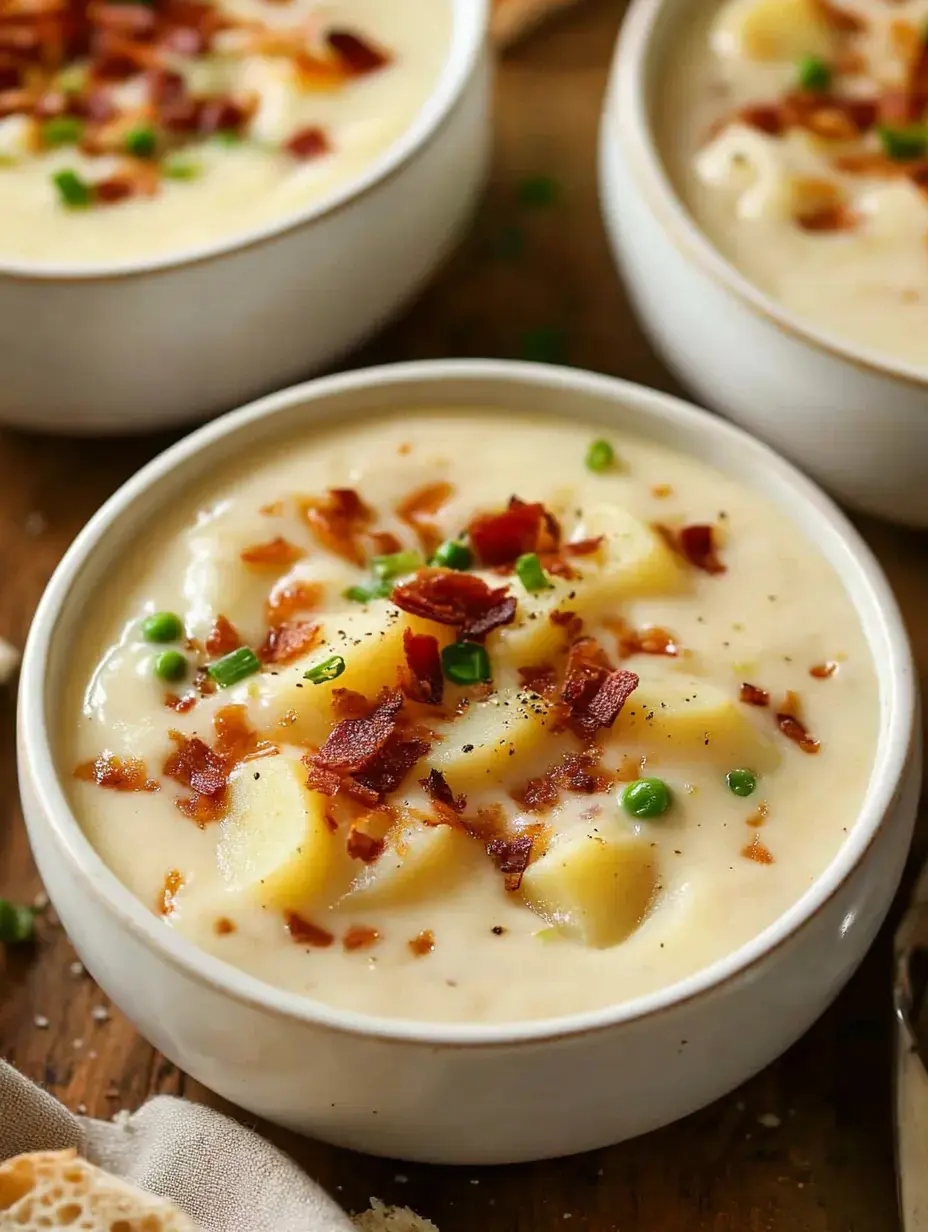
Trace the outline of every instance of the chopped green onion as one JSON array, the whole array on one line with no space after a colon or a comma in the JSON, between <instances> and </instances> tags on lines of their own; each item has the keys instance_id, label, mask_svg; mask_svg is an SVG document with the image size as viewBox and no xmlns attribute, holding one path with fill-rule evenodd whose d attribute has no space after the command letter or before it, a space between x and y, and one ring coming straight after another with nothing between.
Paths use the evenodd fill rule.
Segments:
<instances>
[{"instance_id":1,"label":"chopped green onion","mask_svg":"<svg viewBox=\"0 0 928 1232\"><path fill-rule=\"evenodd\" d=\"M832 71L828 63L816 55L805 55L798 63L798 83L803 90L814 92L826 92L831 85Z\"/></svg>"},{"instance_id":2,"label":"chopped green onion","mask_svg":"<svg viewBox=\"0 0 928 1232\"><path fill-rule=\"evenodd\" d=\"M492 676L491 666L488 654L483 646L476 643L466 642L458 642L445 647L441 653L442 666L445 676L454 683L461 685L471 685L490 680Z\"/></svg>"},{"instance_id":3,"label":"chopped green onion","mask_svg":"<svg viewBox=\"0 0 928 1232\"><path fill-rule=\"evenodd\" d=\"M473 553L467 545L458 540L450 540L441 544L436 550L430 563L434 565L460 571L468 570L473 564Z\"/></svg>"},{"instance_id":4,"label":"chopped green onion","mask_svg":"<svg viewBox=\"0 0 928 1232\"><path fill-rule=\"evenodd\" d=\"M147 641L157 643L166 643L179 640L183 633L184 627L180 618L174 612L163 611L152 614L144 620L141 627L142 636Z\"/></svg>"},{"instance_id":5,"label":"chopped green onion","mask_svg":"<svg viewBox=\"0 0 928 1232\"><path fill-rule=\"evenodd\" d=\"M413 550L407 550L373 558L371 562L372 569L376 577L385 581L391 580L399 576L413 572L419 568L423 562L421 555Z\"/></svg>"},{"instance_id":6,"label":"chopped green onion","mask_svg":"<svg viewBox=\"0 0 928 1232\"><path fill-rule=\"evenodd\" d=\"M601 473L607 470L614 464L615 454L612 445L606 439L599 439L591 443L586 454L585 463L587 469L596 473Z\"/></svg>"},{"instance_id":7,"label":"chopped green onion","mask_svg":"<svg viewBox=\"0 0 928 1232\"><path fill-rule=\"evenodd\" d=\"M239 133L231 129L229 130L220 130L213 134L212 141L217 144L229 147L241 144L243 139Z\"/></svg>"},{"instance_id":8,"label":"chopped green onion","mask_svg":"<svg viewBox=\"0 0 928 1232\"><path fill-rule=\"evenodd\" d=\"M128 153L138 158L147 159L151 158L155 155L158 145L158 136L153 128L144 127L131 130L125 137L125 147Z\"/></svg>"},{"instance_id":9,"label":"chopped green onion","mask_svg":"<svg viewBox=\"0 0 928 1232\"><path fill-rule=\"evenodd\" d=\"M30 941L34 935L34 921L36 912L32 908L15 905L4 898L0 898L0 943L13 944L18 944Z\"/></svg>"},{"instance_id":10,"label":"chopped green onion","mask_svg":"<svg viewBox=\"0 0 928 1232\"><path fill-rule=\"evenodd\" d=\"M187 674L188 664L186 657L177 650L169 650L161 653L155 658L153 665L154 674L162 681L175 682L183 678Z\"/></svg>"},{"instance_id":11,"label":"chopped green onion","mask_svg":"<svg viewBox=\"0 0 928 1232\"><path fill-rule=\"evenodd\" d=\"M93 195L91 187L72 170L63 170L53 175L52 180L58 190L63 203L70 208L84 208L91 204Z\"/></svg>"},{"instance_id":12,"label":"chopped green onion","mask_svg":"<svg viewBox=\"0 0 928 1232\"><path fill-rule=\"evenodd\" d=\"M533 362L555 364L565 362L567 355L566 335L560 327L549 326L527 331L522 338L520 353L521 358Z\"/></svg>"},{"instance_id":13,"label":"chopped green onion","mask_svg":"<svg viewBox=\"0 0 928 1232\"><path fill-rule=\"evenodd\" d=\"M664 781L658 778L644 778L629 784L622 794L621 803L626 812L638 819L653 819L665 813L672 803L672 795L670 789Z\"/></svg>"},{"instance_id":14,"label":"chopped green onion","mask_svg":"<svg viewBox=\"0 0 928 1232\"><path fill-rule=\"evenodd\" d=\"M382 580L369 586L355 585L348 588L343 592L343 596L351 601L365 604L374 599L387 597L392 593L393 587L391 582L387 580Z\"/></svg>"},{"instance_id":15,"label":"chopped green onion","mask_svg":"<svg viewBox=\"0 0 928 1232\"><path fill-rule=\"evenodd\" d=\"M169 158L162 165L162 172L165 177L178 180L193 180L202 174L202 166L198 163L177 158Z\"/></svg>"},{"instance_id":16,"label":"chopped green onion","mask_svg":"<svg viewBox=\"0 0 928 1232\"><path fill-rule=\"evenodd\" d=\"M552 177L545 175L536 175L523 178L518 185L517 196L519 205L525 208L532 209L549 207L556 201L558 193L557 183Z\"/></svg>"},{"instance_id":17,"label":"chopped green onion","mask_svg":"<svg viewBox=\"0 0 928 1232\"><path fill-rule=\"evenodd\" d=\"M743 768L737 768L728 772L726 776L726 783L731 792L740 797L750 796L755 790L757 782L756 776L751 770Z\"/></svg>"},{"instance_id":18,"label":"chopped green onion","mask_svg":"<svg viewBox=\"0 0 928 1232\"><path fill-rule=\"evenodd\" d=\"M84 131L84 124L82 120L76 117L68 116L58 116L44 122L41 127L41 138L44 145L49 146L59 146L78 143L81 139Z\"/></svg>"},{"instance_id":19,"label":"chopped green onion","mask_svg":"<svg viewBox=\"0 0 928 1232\"><path fill-rule=\"evenodd\" d=\"M910 161L923 157L928 149L928 131L923 125L914 124L900 127L882 125L878 126L878 133L884 150L888 157L898 161Z\"/></svg>"},{"instance_id":20,"label":"chopped green onion","mask_svg":"<svg viewBox=\"0 0 928 1232\"><path fill-rule=\"evenodd\" d=\"M532 552L519 557L515 564L515 571L526 590L530 592L536 592L545 589L552 588L553 585L545 573L539 557Z\"/></svg>"},{"instance_id":21,"label":"chopped green onion","mask_svg":"<svg viewBox=\"0 0 928 1232\"><path fill-rule=\"evenodd\" d=\"M207 667L207 674L222 688L231 687L260 669L260 662L256 654L251 648L246 646L236 649Z\"/></svg>"},{"instance_id":22,"label":"chopped green onion","mask_svg":"<svg viewBox=\"0 0 928 1232\"><path fill-rule=\"evenodd\" d=\"M317 685L335 680L345 671L346 666L344 658L340 656L334 656L304 672L304 678Z\"/></svg>"}]
</instances>

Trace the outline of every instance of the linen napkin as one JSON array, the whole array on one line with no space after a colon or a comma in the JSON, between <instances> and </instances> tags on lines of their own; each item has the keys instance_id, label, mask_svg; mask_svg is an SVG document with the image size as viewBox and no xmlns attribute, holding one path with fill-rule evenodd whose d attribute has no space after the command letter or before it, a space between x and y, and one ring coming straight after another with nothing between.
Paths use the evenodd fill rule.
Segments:
<instances>
[{"instance_id":1,"label":"linen napkin","mask_svg":"<svg viewBox=\"0 0 928 1232\"><path fill-rule=\"evenodd\" d=\"M168 1096L155 1097L134 1114L106 1122L76 1116L6 1063L0 1060L0 1161L30 1151L74 1148L89 1161L147 1191L171 1200L205 1232L355 1232L349 1218L292 1160L251 1131L211 1109Z\"/></svg>"}]
</instances>

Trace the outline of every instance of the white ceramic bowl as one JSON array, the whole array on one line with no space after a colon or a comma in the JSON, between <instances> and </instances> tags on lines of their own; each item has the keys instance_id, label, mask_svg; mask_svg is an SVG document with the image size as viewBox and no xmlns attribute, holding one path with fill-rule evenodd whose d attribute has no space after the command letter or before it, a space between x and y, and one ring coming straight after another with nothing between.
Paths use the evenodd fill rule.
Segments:
<instances>
[{"instance_id":1,"label":"white ceramic bowl","mask_svg":"<svg viewBox=\"0 0 928 1232\"><path fill-rule=\"evenodd\" d=\"M693 0L634 0L625 20L615 54L600 133L600 193L605 222L617 260L645 330L664 359L701 401L738 421L798 463L842 501L866 511L916 526L928 526L928 361L922 370L880 354L865 352L791 314L738 273L706 239L675 194L656 150L651 110L668 56Z\"/></svg>"},{"instance_id":2,"label":"white ceramic bowl","mask_svg":"<svg viewBox=\"0 0 928 1232\"><path fill-rule=\"evenodd\" d=\"M410 128L357 179L303 210L198 250L106 267L51 268L0 263L0 422L43 431L95 434L137 432L197 421L320 370L371 334L415 294L456 243L469 220L485 180L490 146L488 0L450 0L454 19L451 44L438 82Z\"/></svg>"},{"instance_id":3,"label":"white ceramic bowl","mask_svg":"<svg viewBox=\"0 0 928 1232\"><path fill-rule=\"evenodd\" d=\"M148 465L111 499L77 538L50 583L34 619L22 667L18 728L20 785L31 842L46 888L79 953L94 977L147 1037L182 1069L251 1112L346 1147L404 1158L450 1163L495 1163L541 1158L599 1147L677 1119L734 1087L785 1049L826 1007L861 960L890 904L907 853L920 782L915 675L906 636L891 591L864 543L827 498L785 462L738 429L670 397L603 377L565 369L491 361L448 361L381 368L328 378L272 396L202 428ZM74 632L90 597L108 582L113 563L145 524L208 469L272 441L364 413L442 404L557 413L643 434L715 465L775 502L837 570L857 608L879 672L881 720L873 774L863 805L834 861L794 906L750 943L688 979L625 1004L553 1020L504 1025L427 1023L362 1016L273 988L201 951L147 910L110 872L85 838L66 801L55 760L55 725Z\"/></svg>"}]
</instances>

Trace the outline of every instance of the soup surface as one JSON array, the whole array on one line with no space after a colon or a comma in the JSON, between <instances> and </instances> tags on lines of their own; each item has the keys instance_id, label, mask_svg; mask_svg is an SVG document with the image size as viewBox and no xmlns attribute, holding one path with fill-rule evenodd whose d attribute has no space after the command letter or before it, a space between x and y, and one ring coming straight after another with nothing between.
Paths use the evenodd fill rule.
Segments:
<instances>
[{"instance_id":1,"label":"soup surface","mask_svg":"<svg viewBox=\"0 0 928 1232\"><path fill-rule=\"evenodd\" d=\"M360 1011L424 1020L527 1020L603 1006L660 988L729 953L775 920L825 870L853 822L870 776L878 718L877 683L860 625L839 580L784 513L714 469L651 443L582 424L464 409L399 414L319 431L204 480L113 567L114 584L87 613L70 695L62 709L61 762L77 817L105 861L150 909L203 948L278 986Z\"/></svg>"},{"instance_id":2,"label":"soup surface","mask_svg":"<svg viewBox=\"0 0 928 1232\"><path fill-rule=\"evenodd\" d=\"M436 84L452 38L449 0L231 0L155 0L151 3L81 3L57 50L23 1L24 15L0 17L37 43L14 55L0 54L0 190L3 200L0 259L59 264L108 264L191 249L290 215L329 195L363 173L408 128ZM56 21L68 22L68 7L49 0Z\"/></svg>"},{"instance_id":3,"label":"soup surface","mask_svg":"<svg viewBox=\"0 0 928 1232\"><path fill-rule=\"evenodd\" d=\"M853 344L920 365L928 359L928 171L928 3L924 0L730 0L722 5L694 5L663 76L658 118L659 141L676 187L699 225L719 251L764 291L810 322Z\"/></svg>"}]
</instances>

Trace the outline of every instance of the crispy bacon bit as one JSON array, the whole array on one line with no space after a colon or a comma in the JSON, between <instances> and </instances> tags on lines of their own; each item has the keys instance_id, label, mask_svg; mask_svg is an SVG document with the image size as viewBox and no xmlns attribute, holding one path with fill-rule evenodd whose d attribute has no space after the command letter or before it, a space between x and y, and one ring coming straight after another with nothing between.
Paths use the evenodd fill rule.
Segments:
<instances>
[{"instance_id":1,"label":"crispy bacon bit","mask_svg":"<svg viewBox=\"0 0 928 1232\"><path fill-rule=\"evenodd\" d=\"M557 551L559 535L549 534L552 544L542 544L543 531L550 530L544 505L540 503L526 503L513 496L505 510L496 513L480 515L473 520L468 529L472 545L480 563L491 567L512 565L523 554L543 551ZM551 518L554 528L558 524Z\"/></svg>"},{"instance_id":2,"label":"crispy bacon bit","mask_svg":"<svg viewBox=\"0 0 928 1232\"><path fill-rule=\"evenodd\" d=\"M442 534L435 521L435 515L454 495L455 490L452 484L445 482L435 482L415 490L396 507L396 515L416 533L423 551L427 556L431 556L442 541Z\"/></svg>"},{"instance_id":3,"label":"crispy bacon bit","mask_svg":"<svg viewBox=\"0 0 928 1232\"><path fill-rule=\"evenodd\" d=\"M337 55L342 65L354 76L366 75L379 70L391 62L391 57L388 52L353 32L340 29L334 29L327 32L326 37L327 44Z\"/></svg>"},{"instance_id":4,"label":"crispy bacon bit","mask_svg":"<svg viewBox=\"0 0 928 1232\"><path fill-rule=\"evenodd\" d=\"M221 818L226 803L228 771L225 758L214 751L198 737L187 737L175 730L168 733L175 745L175 751L168 757L163 768L164 774L191 790L192 796L178 799L178 808L201 826Z\"/></svg>"},{"instance_id":5,"label":"crispy bacon bit","mask_svg":"<svg viewBox=\"0 0 928 1232\"><path fill-rule=\"evenodd\" d=\"M677 533L676 538L679 551L693 566L710 574L716 575L726 572L726 567L718 557L715 542L715 528L710 524L695 524L681 528Z\"/></svg>"},{"instance_id":6,"label":"crispy bacon bit","mask_svg":"<svg viewBox=\"0 0 928 1232\"><path fill-rule=\"evenodd\" d=\"M463 814L466 807L467 797L463 794L456 797L442 772L433 768L426 778L421 779L420 783L433 801L444 806L457 814Z\"/></svg>"},{"instance_id":7,"label":"crispy bacon bit","mask_svg":"<svg viewBox=\"0 0 928 1232\"><path fill-rule=\"evenodd\" d=\"M304 656L322 641L322 627L318 624L306 621L286 621L270 629L257 655L264 663L289 664Z\"/></svg>"},{"instance_id":8,"label":"crispy bacon bit","mask_svg":"<svg viewBox=\"0 0 928 1232\"><path fill-rule=\"evenodd\" d=\"M379 800L398 788L406 776L419 761L428 753L430 746L426 740L418 738L407 739L399 733L393 733L380 752L373 756L361 770L357 771L344 786L350 795L357 786L367 793L373 793L375 799ZM367 802L367 797L361 797L363 802Z\"/></svg>"},{"instance_id":9,"label":"crispy bacon bit","mask_svg":"<svg viewBox=\"0 0 928 1232\"><path fill-rule=\"evenodd\" d=\"M828 0L815 0L815 6L831 29L838 33L847 34L859 33L866 28L866 23L862 17Z\"/></svg>"},{"instance_id":10,"label":"crispy bacon bit","mask_svg":"<svg viewBox=\"0 0 928 1232\"><path fill-rule=\"evenodd\" d=\"M297 581L274 587L267 601L265 614L267 623L273 625L289 621L296 614L313 610L318 606L323 596L323 586L318 583Z\"/></svg>"},{"instance_id":11,"label":"crispy bacon bit","mask_svg":"<svg viewBox=\"0 0 928 1232\"><path fill-rule=\"evenodd\" d=\"M331 152L332 146L324 129L318 126L307 126L297 131L286 143L285 147L288 152L300 160L307 161L323 156Z\"/></svg>"},{"instance_id":12,"label":"crispy bacon bit","mask_svg":"<svg viewBox=\"0 0 928 1232\"><path fill-rule=\"evenodd\" d=\"M277 751L276 746L264 741L259 741L256 732L248 723L246 706L240 704L223 706L214 715L214 726L216 733L216 751L228 761L230 769L240 762L257 754L265 755Z\"/></svg>"},{"instance_id":13,"label":"crispy bacon bit","mask_svg":"<svg viewBox=\"0 0 928 1232\"><path fill-rule=\"evenodd\" d=\"M319 752L312 758L315 764L330 770L348 772L359 770L374 756L379 753L395 730L398 715L403 704L403 695L398 690L387 693L373 710L365 716L341 721L334 727Z\"/></svg>"},{"instance_id":14,"label":"crispy bacon bit","mask_svg":"<svg viewBox=\"0 0 928 1232\"><path fill-rule=\"evenodd\" d=\"M196 704L199 699L197 692L190 692L181 697L175 694L169 692L164 695L164 705L177 713L188 713Z\"/></svg>"},{"instance_id":15,"label":"crispy bacon bit","mask_svg":"<svg viewBox=\"0 0 928 1232\"><path fill-rule=\"evenodd\" d=\"M524 688L546 698L550 698L554 696L557 686L557 673L555 667L548 665L531 665L518 668L521 683Z\"/></svg>"},{"instance_id":16,"label":"crispy bacon bit","mask_svg":"<svg viewBox=\"0 0 928 1232\"><path fill-rule=\"evenodd\" d=\"M755 833L750 843L745 846L741 851L742 856L757 863L768 865L773 863L774 859L773 855L760 839L759 835Z\"/></svg>"},{"instance_id":17,"label":"crispy bacon bit","mask_svg":"<svg viewBox=\"0 0 928 1232\"><path fill-rule=\"evenodd\" d=\"M302 549L279 535L272 540L246 548L241 553L241 560L247 565L260 569L274 569L285 570L305 555Z\"/></svg>"},{"instance_id":18,"label":"crispy bacon bit","mask_svg":"<svg viewBox=\"0 0 928 1232\"><path fill-rule=\"evenodd\" d=\"M364 695L356 691L341 687L332 689L331 700L332 712L337 720L361 718L369 714L373 708Z\"/></svg>"},{"instance_id":19,"label":"crispy bacon bit","mask_svg":"<svg viewBox=\"0 0 928 1232\"><path fill-rule=\"evenodd\" d=\"M236 931L236 926L233 921L226 917L220 917L215 921L214 930L217 935L228 935Z\"/></svg>"},{"instance_id":20,"label":"crispy bacon bit","mask_svg":"<svg viewBox=\"0 0 928 1232\"><path fill-rule=\"evenodd\" d=\"M401 551L403 547L402 541L392 532L373 531L368 534L376 555L391 555Z\"/></svg>"},{"instance_id":21,"label":"crispy bacon bit","mask_svg":"<svg viewBox=\"0 0 928 1232\"><path fill-rule=\"evenodd\" d=\"M212 658L221 657L239 648L242 642L238 632L232 624L224 615L219 614L207 638L205 646L206 653Z\"/></svg>"},{"instance_id":22,"label":"crispy bacon bit","mask_svg":"<svg viewBox=\"0 0 928 1232\"><path fill-rule=\"evenodd\" d=\"M327 948L333 944L335 939L333 934L307 920L295 911L289 910L284 913L285 924L293 940L299 944L320 948Z\"/></svg>"},{"instance_id":23,"label":"crispy bacon bit","mask_svg":"<svg viewBox=\"0 0 928 1232\"><path fill-rule=\"evenodd\" d=\"M408 942L408 946L414 956L419 957L426 956L432 952L435 948L435 938L432 930L422 930L417 936Z\"/></svg>"},{"instance_id":24,"label":"crispy bacon bit","mask_svg":"<svg viewBox=\"0 0 928 1232\"><path fill-rule=\"evenodd\" d=\"M781 732L789 739L798 745L803 752L812 755L817 754L820 750L820 742L810 734L804 724L798 716L800 709L800 699L796 693L789 691L776 714L776 722Z\"/></svg>"},{"instance_id":25,"label":"crispy bacon bit","mask_svg":"<svg viewBox=\"0 0 928 1232\"><path fill-rule=\"evenodd\" d=\"M512 795L529 812L543 812L558 802L560 789L585 794L594 794L608 790L613 780L609 774L598 773L601 751L597 746L593 745L579 753L567 753L541 777L531 779Z\"/></svg>"},{"instance_id":26,"label":"crispy bacon bit","mask_svg":"<svg viewBox=\"0 0 928 1232\"><path fill-rule=\"evenodd\" d=\"M431 635L414 633L408 626L404 631L403 639L406 668L401 670L401 686L404 692L411 700L426 704L438 705L442 702L444 681L438 639Z\"/></svg>"},{"instance_id":27,"label":"crispy bacon bit","mask_svg":"<svg viewBox=\"0 0 928 1232\"><path fill-rule=\"evenodd\" d=\"M419 570L414 578L393 590L392 599L397 606L410 613L442 624L456 627L462 639L480 641L493 629L513 622L516 611L516 599L509 595L507 587L491 588L482 579L471 574L445 569L426 568Z\"/></svg>"},{"instance_id":28,"label":"crispy bacon bit","mask_svg":"<svg viewBox=\"0 0 928 1232\"><path fill-rule=\"evenodd\" d=\"M529 864L535 839L533 834L525 834L512 838L493 838L487 845L487 851L499 870L503 874L506 891L515 892L520 888L523 875Z\"/></svg>"},{"instance_id":29,"label":"crispy bacon bit","mask_svg":"<svg viewBox=\"0 0 928 1232\"><path fill-rule=\"evenodd\" d=\"M743 681L740 688L740 701L745 704L760 707L765 707L769 706L770 698L769 692L759 687Z\"/></svg>"},{"instance_id":30,"label":"crispy bacon bit","mask_svg":"<svg viewBox=\"0 0 928 1232\"><path fill-rule=\"evenodd\" d=\"M832 660L816 665L809 669L809 673L813 678L820 679L825 679L829 678L838 672L840 666L837 662Z\"/></svg>"},{"instance_id":31,"label":"crispy bacon bit","mask_svg":"<svg viewBox=\"0 0 928 1232\"><path fill-rule=\"evenodd\" d=\"M583 620L575 611L563 609L555 609L549 613L548 619L550 623L563 629L569 642L574 641L580 637L583 629Z\"/></svg>"},{"instance_id":32,"label":"crispy bacon bit","mask_svg":"<svg viewBox=\"0 0 928 1232\"><path fill-rule=\"evenodd\" d=\"M613 670L604 649L594 638L584 637L570 648L560 700L567 713L569 723L577 734L586 737L592 736L599 728L611 727L626 701L640 682L638 676L623 669Z\"/></svg>"},{"instance_id":33,"label":"crispy bacon bit","mask_svg":"<svg viewBox=\"0 0 928 1232\"><path fill-rule=\"evenodd\" d=\"M172 869L165 875L164 884L159 907L160 913L164 916L172 915L176 908L175 898L184 885L184 879L178 869Z\"/></svg>"},{"instance_id":34,"label":"crispy bacon bit","mask_svg":"<svg viewBox=\"0 0 928 1232\"><path fill-rule=\"evenodd\" d=\"M377 944L381 937L380 932L375 928L365 925L355 925L350 927L344 935L342 943L345 950L349 952L370 948Z\"/></svg>"},{"instance_id":35,"label":"crispy bacon bit","mask_svg":"<svg viewBox=\"0 0 928 1232\"><path fill-rule=\"evenodd\" d=\"M119 757L108 751L105 751L94 760L79 764L74 771L74 775L77 779L94 783L103 788L126 792L153 792L161 789L158 782L149 778L143 759L132 757Z\"/></svg>"},{"instance_id":36,"label":"crispy bacon bit","mask_svg":"<svg viewBox=\"0 0 928 1232\"><path fill-rule=\"evenodd\" d=\"M361 828L358 822L353 822L350 828L347 843L347 851L350 858L359 860L368 864L375 862L383 852L385 843L384 838L376 838Z\"/></svg>"},{"instance_id":37,"label":"crispy bacon bit","mask_svg":"<svg viewBox=\"0 0 928 1232\"><path fill-rule=\"evenodd\" d=\"M746 819L746 824L753 827L760 827L765 823L769 814L769 806L764 802L760 802L757 807Z\"/></svg>"},{"instance_id":38,"label":"crispy bacon bit","mask_svg":"<svg viewBox=\"0 0 928 1232\"><path fill-rule=\"evenodd\" d=\"M365 556L360 541L360 536L373 519L374 515L353 489L330 489L326 498L304 499L297 503L300 514L321 546L359 566L365 564Z\"/></svg>"},{"instance_id":39,"label":"crispy bacon bit","mask_svg":"<svg viewBox=\"0 0 928 1232\"><path fill-rule=\"evenodd\" d=\"M681 652L673 634L660 627L654 626L638 631L634 630L620 618L607 621L607 627L617 635L619 657L624 659L639 654L668 657L678 657Z\"/></svg>"},{"instance_id":40,"label":"crispy bacon bit","mask_svg":"<svg viewBox=\"0 0 928 1232\"><path fill-rule=\"evenodd\" d=\"M824 204L797 215L795 219L797 226L802 230L812 233L829 233L853 230L860 221L859 215L842 202L829 205Z\"/></svg>"},{"instance_id":41,"label":"crispy bacon bit","mask_svg":"<svg viewBox=\"0 0 928 1232\"><path fill-rule=\"evenodd\" d=\"M772 136L779 136L783 130L783 119L780 107L777 103L760 103L743 106L737 113L736 118L746 125Z\"/></svg>"}]
</instances>

